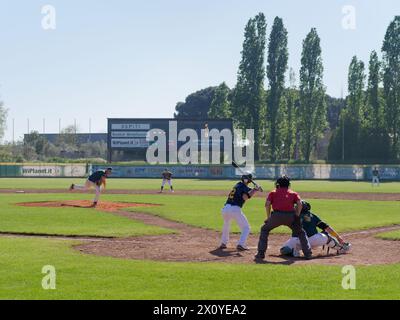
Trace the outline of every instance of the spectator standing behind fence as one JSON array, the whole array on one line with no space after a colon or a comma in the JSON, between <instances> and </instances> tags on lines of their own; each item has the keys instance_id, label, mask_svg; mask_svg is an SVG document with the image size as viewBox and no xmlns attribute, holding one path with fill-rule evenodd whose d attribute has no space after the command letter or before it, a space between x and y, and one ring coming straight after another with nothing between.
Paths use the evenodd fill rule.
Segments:
<instances>
[{"instance_id":1,"label":"spectator standing behind fence","mask_svg":"<svg viewBox=\"0 0 400 320\"><path fill-rule=\"evenodd\" d=\"M377 167L375 167L372 171L372 186L378 186L379 188L380 182L380 176L379 171Z\"/></svg>"}]
</instances>

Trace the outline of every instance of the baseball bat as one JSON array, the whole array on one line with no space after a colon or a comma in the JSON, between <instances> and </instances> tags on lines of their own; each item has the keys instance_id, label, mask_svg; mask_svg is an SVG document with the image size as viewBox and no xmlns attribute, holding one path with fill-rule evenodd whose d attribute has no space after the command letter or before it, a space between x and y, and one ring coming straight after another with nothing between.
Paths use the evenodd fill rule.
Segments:
<instances>
[{"instance_id":1,"label":"baseball bat","mask_svg":"<svg viewBox=\"0 0 400 320\"><path fill-rule=\"evenodd\" d=\"M235 161L232 161L232 166L240 171L242 175L246 175L247 173L243 171ZM257 184L253 179L250 179L250 181L255 187L259 188L259 189L262 193L263 191L262 187Z\"/></svg>"}]
</instances>

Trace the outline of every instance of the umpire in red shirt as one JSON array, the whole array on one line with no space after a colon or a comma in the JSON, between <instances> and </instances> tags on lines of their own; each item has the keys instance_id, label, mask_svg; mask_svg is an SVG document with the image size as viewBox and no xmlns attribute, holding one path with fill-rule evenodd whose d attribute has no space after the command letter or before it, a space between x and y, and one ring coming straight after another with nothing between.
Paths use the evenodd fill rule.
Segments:
<instances>
[{"instance_id":1,"label":"umpire in red shirt","mask_svg":"<svg viewBox=\"0 0 400 320\"><path fill-rule=\"evenodd\" d=\"M298 194L290 189L290 179L286 176L282 176L277 181L275 190L269 193L265 206L267 214L267 219L261 229L258 246L258 252L255 259L265 259L265 253L268 247L268 239L270 231L282 225L288 226L300 240L304 257L307 259L311 259L312 255L311 247L306 234L301 225L300 216L302 209L302 205L301 200ZM271 215L271 206L273 210Z\"/></svg>"}]
</instances>

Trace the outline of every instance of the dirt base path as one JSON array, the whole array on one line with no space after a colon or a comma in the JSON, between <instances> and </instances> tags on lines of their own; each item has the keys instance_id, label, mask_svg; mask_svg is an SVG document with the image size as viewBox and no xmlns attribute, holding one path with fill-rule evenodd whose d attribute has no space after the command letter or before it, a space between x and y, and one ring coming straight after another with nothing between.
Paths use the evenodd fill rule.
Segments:
<instances>
[{"instance_id":1,"label":"dirt base path","mask_svg":"<svg viewBox=\"0 0 400 320\"><path fill-rule=\"evenodd\" d=\"M400 194L396 193L350 193L341 192L343 193L331 192L301 192L302 199L329 199L352 200L382 201L400 201ZM168 196L176 196L180 195L197 196L226 196L229 194L225 191L217 190L178 190L173 193L166 191L161 195ZM26 189L22 190L18 189L0 189L0 193L6 194L11 193L43 194L45 193L49 194L54 193L68 193L68 190L60 189ZM153 190L127 190L120 189L116 190L107 190L105 194L129 194L133 195L152 194L161 194L157 191ZM256 197L266 197L267 193L257 193ZM75 193L94 194L92 192L72 191Z\"/></svg>"},{"instance_id":2,"label":"dirt base path","mask_svg":"<svg viewBox=\"0 0 400 320\"><path fill-rule=\"evenodd\" d=\"M245 252L238 252L234 246L238 239L239 235L232 235L230 248L223 250L217 249L220 239L220 232L194 227L181 223L169 220L149 214L120 211L126 207L139 206L148 204L137 204L105 202L96 209L139 221L151 225L177 230L177 234L154 236L146 236L123 238L115 238L81 239L83 243L74 248L84 253L118 258L163 261L188 262L218 262L231 263L254 264L254 256L258 239L257 235L251 235L248 242L250 250ZM319 265L379 265L400 263L400 241L390 241L374 238L376 234L388 231L400 229L400 225L378 228L344 234L345 239L352 243L352 251L345 255L327 254L320 249L314 250L314 259L309 261L297 258L283 257L279 255L279 250L282 244L288 239L288 235L272 234L270 238L269 247L265 264L298 265L312 264ZM85 208L89 205L89 201L68 201L64 202L30 203L20 204L26 206L49 206L53 207L68 206Z\"/></svg>"}]
</instances>

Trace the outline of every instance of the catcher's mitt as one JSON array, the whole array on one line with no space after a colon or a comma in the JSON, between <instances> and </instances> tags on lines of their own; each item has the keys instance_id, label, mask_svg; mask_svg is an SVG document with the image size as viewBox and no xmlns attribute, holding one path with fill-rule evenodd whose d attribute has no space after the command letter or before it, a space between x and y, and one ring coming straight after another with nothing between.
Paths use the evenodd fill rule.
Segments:
<instances>
[{"instance_id":1,"label":"catcher's mitt","mask_svg":"<svg viewBox=\"0 0 400 320\"><path fill-rule=\"evenodd\" d=\"M349 243L344 243L342 246L342 247L339 251L340 254L346 253L350 251L351 247L351 244Z\"/></svg>"}]
</instances>

